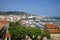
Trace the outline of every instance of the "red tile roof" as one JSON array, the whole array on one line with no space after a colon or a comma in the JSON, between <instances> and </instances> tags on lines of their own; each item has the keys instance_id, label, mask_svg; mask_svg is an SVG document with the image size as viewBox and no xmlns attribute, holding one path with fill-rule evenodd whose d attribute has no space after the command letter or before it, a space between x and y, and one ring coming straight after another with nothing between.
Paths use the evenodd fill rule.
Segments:
<instances>
[{"instance_id":1,"label":"red tile roof","mask_svg":"<svg viewBox=\"0 0 60 40\"><path fill-rule=\"evenodd\" d=\"M60 33L60 30L49 30L50 33Z\"/></svg>"},{"instance_id":2,"label":"red tile roof","mask_svg":"<svg viewBox=\"0 0 60 40\"><path fill-rule=\"evenodd\" d=\"M48 28L58 28L58 26L53 24L47 23L44 25Z\"/></svg>"},{"instance_id":3,"label":"red tile roof","mask_svg":"<svg viewBox=\"0 0 60 40\"><path fill-rule=\"evenodd\" d=\"M60 33L59 27L56 25L48 23L46 23L45 26L48 30L48 32L53 33Z\"/></svg>"},{"instance_id":4,"label":"red tile roof","mask_svg":"<svg viewBox=\"0 0 60 40\"><path fill-rule=\"evenodd\" d=\"M9 23L6 19L4 20L0 20L0 31L3 27L4 26Z\"/></svg>"},{"instance_id":5,"label":"red tile roof","mask_svg":"<svg viewBox=\"0 0 60 40\"><path fill-rule=\"evenodd\" d=\"M1 22L0 25L0 30L3 28L3 24Z\"/></svg>"}]
</instances>

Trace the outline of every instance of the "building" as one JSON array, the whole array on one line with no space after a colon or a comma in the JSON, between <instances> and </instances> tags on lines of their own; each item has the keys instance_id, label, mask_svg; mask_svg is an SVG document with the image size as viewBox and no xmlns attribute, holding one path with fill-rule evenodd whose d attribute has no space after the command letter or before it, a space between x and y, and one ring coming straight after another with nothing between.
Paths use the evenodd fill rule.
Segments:
<instances>
[{"instance_id":1,"label":"building","mask_svg":"<svg viewBox=\"0 0 60 40\"><path fill-rule=\"evenodd\" d=\"M9 26L9 22L5 19L4 20L0 20L0 39L4 40L6 36L5 36L7 31L8 31Z\"/></svg>"},{"instance_id":2,"label":"building","mask_svg":"<svg viewBox=\"0 0 60 40\"><path fill-rule=\"evenodd\" d=\"M56 40L60 40L60 27L54 24L48 23L48 21L45 25L44 30L50 33L51 37L52 38Z\"/></svg>"}]
</instances>

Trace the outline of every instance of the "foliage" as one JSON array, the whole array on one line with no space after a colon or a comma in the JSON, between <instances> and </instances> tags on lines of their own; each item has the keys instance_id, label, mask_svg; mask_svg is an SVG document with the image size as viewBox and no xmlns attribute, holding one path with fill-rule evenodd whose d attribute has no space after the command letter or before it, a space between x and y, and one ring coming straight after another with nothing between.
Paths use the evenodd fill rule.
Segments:
<instances>
[{"instance_id":1,"label":"foliage","mask_svg":"<svg viewBox=\"0 0 60 40\"><path fill-rule=\"evenodd\" d=\"M32 15L30 14L29 14L25 12L14 11L2 12L0 10L0 15Z\"/></svg>"},{"instance_id":2,"label":"foliage","mask_svg":"<svg viewBox=\"0 0 60 40\"><path fill-rule=\"evenodd\" d=\"M46 32L43 32L41 33L42 37L47 37L47 39L50 39L50 33Z\"/></svg>"},{"instance_id":3,"label":"foliage","mask_svg":"<svg viewBox=\"0 0 60 40\"><path fill-rule=\"evenodd\" d=\"M14 39L19 37L23 37L24 38L26 34L25 35L26 31L25 27L21 26L22 27L18 26L10 26L9 30L12 38Z\"/></svg>"},{"instance_id":4,"label":"foliage","mask_svg":"<svg viewBox=\"0 0 60 40\"><path fill-rule=\"evenodd\" d=\"M12 40L13 39L21 37L19 38L25 38L26 35L30 36L32 39L34 34L34 38L36 38L40 35L45 36L47 36L49 39L50 37L49 33L45 32L41 32L41 29L39 28L29 27L25 27L22 25L18 23L20 22L13 23L15 22L10 22L9 29L11 36Z\"/></svg>"},{"instance_id":5,"label":"foliage","mask_svg":"<svg viewBox=\"0 0 60 40\"><path fill-rule=\"evenodd\" d=\"M35 38L39 36L37 35L41 35L41 29L39 28L33 28L29 27L31 28L27 28L27 34L32 38L33 38L33 34Z\"/></svg>"}]
</instances>

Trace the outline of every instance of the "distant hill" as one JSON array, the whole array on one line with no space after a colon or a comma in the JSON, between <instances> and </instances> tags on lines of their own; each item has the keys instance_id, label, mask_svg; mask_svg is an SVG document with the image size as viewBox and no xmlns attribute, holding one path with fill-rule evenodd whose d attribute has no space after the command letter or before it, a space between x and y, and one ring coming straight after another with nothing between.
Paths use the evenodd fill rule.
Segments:
<instances>
[{"instance_id":1,"label":"distant hill","mask_svg":"<svg viewBox=\"0 0 60 40\"><path fill-rule=\"evenodd\" d=\"M0 15L31 15L31 14L24 12L15 11L3 12L0 11Z\"/></svg>"}]
</instances>

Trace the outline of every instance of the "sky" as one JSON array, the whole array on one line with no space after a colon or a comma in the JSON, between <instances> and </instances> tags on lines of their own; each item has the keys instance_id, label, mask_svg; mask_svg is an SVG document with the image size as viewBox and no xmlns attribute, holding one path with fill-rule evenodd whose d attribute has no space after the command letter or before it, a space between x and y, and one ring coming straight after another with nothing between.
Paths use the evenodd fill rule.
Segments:
<instances>
[{"instance_id":1,"label":"sky","mask_svg":"<svg viewBox=\"0 0 60 40\"><path fill-rule=\"evenodd\" d=\"M21 11L26 12L32 14L45 16L60 16L60 0L0 0L0 11Z\"/></svg>"}]
</instances>

